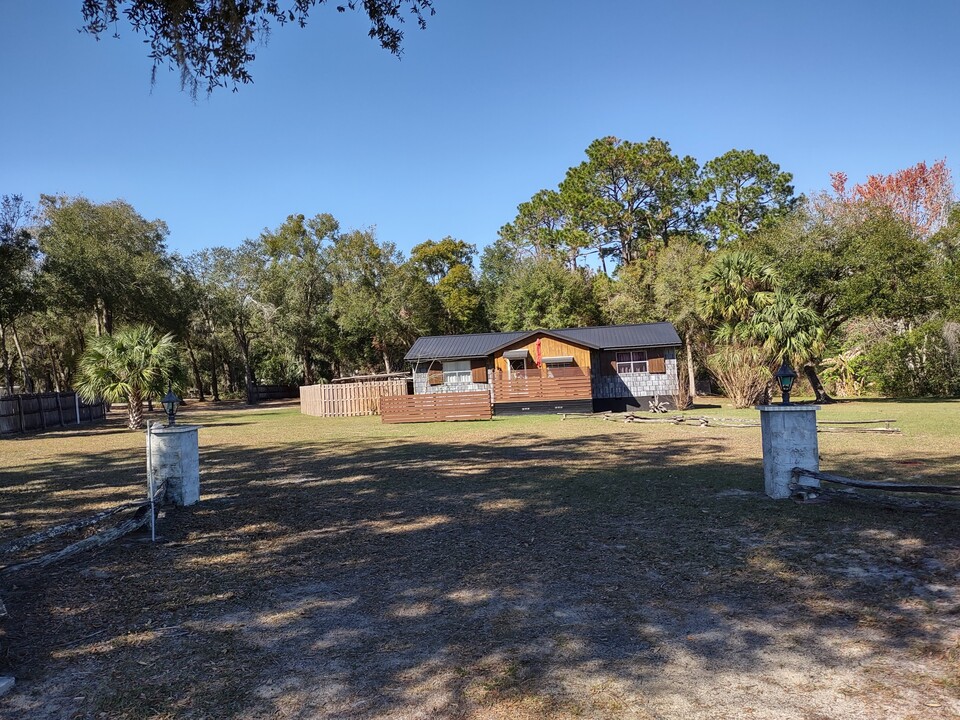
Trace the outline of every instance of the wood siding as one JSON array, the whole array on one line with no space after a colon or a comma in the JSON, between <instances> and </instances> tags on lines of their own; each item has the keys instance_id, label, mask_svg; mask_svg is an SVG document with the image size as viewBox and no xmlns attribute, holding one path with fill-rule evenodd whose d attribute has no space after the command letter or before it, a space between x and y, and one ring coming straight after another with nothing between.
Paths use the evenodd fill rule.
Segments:
<instances>
[{"instance_id":1,"label":"wood siding","mask_svg":"<svg viewBox=\"0 0 960 720\"><path fill-rule=\"evenodd\" d=\"M434 393L419 395L384 397L381 401L381 415L383 423L407 423L475 420L492 420L492 406L488 392L462 392L460 393Z\"/></svg>"},{"instance_id":2,"label":"wood siding","mask_svg":"<svg viewBox=\"0 0 960 720\"><path fill-rule=\"evenodd\" d=\"M572 356L577 367L582 368L588 375L591 367L591 351L587 348L544 335L537 335L498 351L494 358L495 369L499 372L507 373L508 361L502 356L505 351L526 349L529 355L527 362L528 369L536 369L536 345L537 339L541 339L541 357ZM546 367L541 367L542 374L546 375Z\"/></svg>"}]
</instances>

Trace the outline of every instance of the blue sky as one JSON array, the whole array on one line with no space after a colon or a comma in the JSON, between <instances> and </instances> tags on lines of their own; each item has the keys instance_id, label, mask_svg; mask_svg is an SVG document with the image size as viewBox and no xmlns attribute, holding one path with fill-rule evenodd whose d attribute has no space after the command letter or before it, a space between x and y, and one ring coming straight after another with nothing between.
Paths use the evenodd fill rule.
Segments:
<instances>
[{"instance_id":1,"label":"blue sky","mask_svg":"<svg viewBox=\"0 0 960 720\"><path fill-rule=\"evenodd\" d=\"M394 241L404 252L422 240L452 235L483 247L535 191L556 185L594 138L611 135L638 142L656 135L703 162L734 147L764 152L793 175L799 192L825 188L830 170L843 169L854 179L944 157L956 172L960 158L960 42L960 3L708 1L655 3L638 0L435 0L437 12L423 33L410 23L401 62L367 38L363 17L321 6L306 29L278 28L251 67L255 83L193 102L174 73L161 70L152 88L147 49L128 27L120 26L121 40L79 35L81 1L0 0L0 138L0 193L20 193L35 202L40 193L83 194L98 202L123 197L148 218L163 218L170 227L169 247L184 252L218 244L233 246L296 213L330 212L347 228L376 226L379 239Z\"/></svg>"}]
</instances>

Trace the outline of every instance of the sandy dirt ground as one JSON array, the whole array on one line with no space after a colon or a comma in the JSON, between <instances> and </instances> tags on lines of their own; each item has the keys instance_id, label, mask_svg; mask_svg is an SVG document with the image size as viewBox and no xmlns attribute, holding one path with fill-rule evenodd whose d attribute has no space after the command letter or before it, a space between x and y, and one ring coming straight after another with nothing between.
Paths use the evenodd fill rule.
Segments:
<instances>
[{"instance_id":1,"label":"sandy dirt ground","mask_svg":"<svg viewBox=\"0 0 960 720\"><path fill-rule=\"evenodd\" d=\"M11 616L0 625L0 673L17 675L18 688L0 701L0 718L41 720L69 718L415 719L676 718L864 719L960 717L960 510L946 502L902 509L849 499L806 505L768 500L762 493L758 430L629 425L590 419L527 418L437 426L381 426L375 418L324 421L281 408L194 413L202 425L203 502L191 508L168 509L160 521L162 544L132 536L61 566L0 577L0 591ZM113 419L103 426L0 442L0 540L137 496L143 488L142 435L129 434ZM955 446L937 437L905 433L904 437L831 437L820 442L825 468L861 477L939 477L960 464Z\"/></svg>"}]
</instances>

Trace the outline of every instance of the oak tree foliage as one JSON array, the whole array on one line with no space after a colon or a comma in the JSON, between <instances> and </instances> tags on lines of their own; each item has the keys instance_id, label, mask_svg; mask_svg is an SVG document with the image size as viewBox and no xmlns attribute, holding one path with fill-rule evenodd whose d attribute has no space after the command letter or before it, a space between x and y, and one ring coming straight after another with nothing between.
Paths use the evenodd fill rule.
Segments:
<instances>
[{"instance_id":1,"label":"oak tree foliage","mask_svg":"<svg viewBox=\"0 0 960 720\"><path fill-rule=\"evenodd\" d=\"M144 36L153 62L153 78L161 65L169 65L179 71L182 87L195 95L201 88L209 93L218 87L237 86L253 81L248 67L254 60L256 46L266 43L274 27L289 24L305 27L316 7L332 4L325 0L232 0L225 2L218 0L82 0L83 30L98 39L106 33L120 35L119 25L125 24ZM384 49L397 56L401 55L404 36L403 27L408 18L422 29L426 27L426 19L436 13L431 0L345 0L333 5L339 13L360 10L370 20L369 37L379 42Z\"/></svg>"}]
</instances>

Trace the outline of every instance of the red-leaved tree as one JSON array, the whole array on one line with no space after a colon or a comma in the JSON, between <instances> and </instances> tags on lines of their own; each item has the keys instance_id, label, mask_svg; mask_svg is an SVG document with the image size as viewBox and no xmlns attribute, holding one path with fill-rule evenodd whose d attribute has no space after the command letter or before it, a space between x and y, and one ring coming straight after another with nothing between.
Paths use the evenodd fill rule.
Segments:
<instances>
[{"instance_id":1,"label":"red-leaved tree","mask_svg":"<svg viewBox=\"0 0 960 720\"><path fill-rule=\"evenodd\" d=\"M906 222L912 226L921 237L930 237L945 225L950 208L954 200L951 175L944 159L929 165L923 162L889 175L878 174L868 176L865 182L847 188L848 176L842 172L831 173L832 186L838 201L850 209L863 204L879 204L889 208Z\"/></svg>"}]
</instances>

